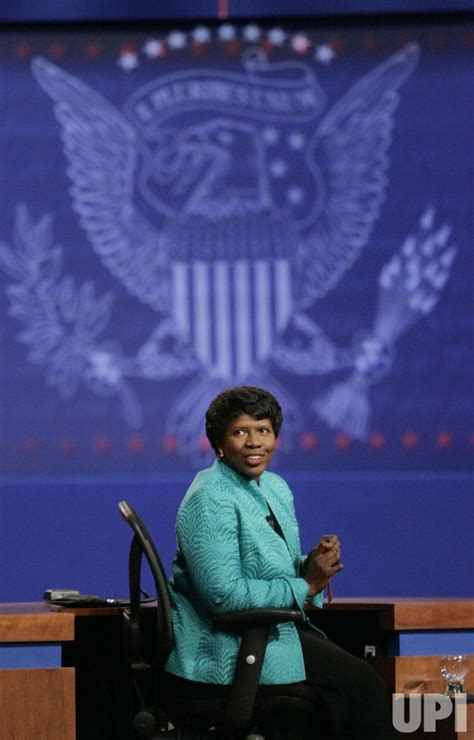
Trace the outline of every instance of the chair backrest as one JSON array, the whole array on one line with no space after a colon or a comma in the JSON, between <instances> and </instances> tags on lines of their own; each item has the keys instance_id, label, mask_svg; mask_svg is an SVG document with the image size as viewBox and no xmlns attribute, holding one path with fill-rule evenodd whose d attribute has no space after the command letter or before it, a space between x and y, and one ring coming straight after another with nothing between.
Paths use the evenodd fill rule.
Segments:
<instances>
[{"instance_id":1,"label":"chair backrest","mask_svg":"<svg viewBox=\"0 0 474 740\"><path fill-rule=\"evenodd\" d=\"M127 501L121 501L118 506L121 515L132 529L134 534L130 548L129 557L130 621L130 647L132 667L140 669L145 667L141 654L140 618L141 600L141 591L140 587L142 556L144 555L149 566L155 586L157 603L158 638L153 668L160 671L163 667L171 651L173 643L172 612L168 591L166 574L154 543L148 531L143 522Z\"/></svg>"}]
</instances>

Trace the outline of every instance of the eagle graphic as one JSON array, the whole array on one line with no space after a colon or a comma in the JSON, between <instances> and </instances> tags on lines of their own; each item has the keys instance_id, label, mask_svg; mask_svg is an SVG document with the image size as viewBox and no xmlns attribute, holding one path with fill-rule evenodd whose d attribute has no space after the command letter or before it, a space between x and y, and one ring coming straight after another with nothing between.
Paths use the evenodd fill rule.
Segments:
<instances>
[{"instance_id":1,"label":"eagle graphic","mask_svg":"<svg viewBox=\"0 0 474 740\"><path fill-rule=\"evenodd\" d=\"M315 302L337 286L367 243L387 193L389 154L400 87L416 66L420 51L414 44L404 47L350 87L329 110L321 110L298 128L289 118L264 122L237 112L204 106L196 116L186 109L166 114L144 126L134 118L132 100L120 111L88 85L41 57L32 61L33 76L53 100L68 165L72 205L91 244L108 270L129 293L158 313L157 326L127 366L101 379L113 385L121 374L154 380L191 375L168 417L168 432L180 437L182 450L193 448L207 402L219 389L237 384L263 382L283 399L290 427L296 424L297 410L289 392L271 374L271 364L287 373L311 376L347 369L349 377L313 400L313 408L326 423L363 439L369 424L368 388L391 369L396 339L435 304L448 275L454 251L448 247L449 228L433 229L434 211L428 209L421 218L418 233L407 238L400 251L383 269L379 281L379 302L372 331L358 337L352 347L339 349L307 313ZM287 141L288 158L275 156L272 146L277 138Z\"/></svg>"}]
</instances>

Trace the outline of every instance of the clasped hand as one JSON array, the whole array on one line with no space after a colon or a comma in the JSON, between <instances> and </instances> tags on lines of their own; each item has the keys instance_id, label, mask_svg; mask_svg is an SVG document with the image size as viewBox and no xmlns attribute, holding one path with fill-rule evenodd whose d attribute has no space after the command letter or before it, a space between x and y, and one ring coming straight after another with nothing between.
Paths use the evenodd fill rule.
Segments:
<instances>
[{"instance_id":1,"label":"clasped hand","mask_svg":"<svg viewBox=\"0 0 474 740\"><path fill-rule=\"evenodd\" d=\"M311 550L305 562L305 573L304 577L309 586L309 591L308 595L312 596L326 588L329 581L336 573L344 568L340 560L341 551L339 538L334 534L323 535L319 541Z\"/></svg>"}]
</instances>

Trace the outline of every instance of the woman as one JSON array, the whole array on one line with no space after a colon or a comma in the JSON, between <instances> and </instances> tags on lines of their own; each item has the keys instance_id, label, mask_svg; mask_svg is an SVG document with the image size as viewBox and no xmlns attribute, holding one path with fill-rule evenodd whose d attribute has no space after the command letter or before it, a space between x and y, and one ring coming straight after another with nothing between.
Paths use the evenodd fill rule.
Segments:
<instances>
[{"instance_id":1,"label":"woman","mask_svg":"<svg viewBox=\"0 0 474 740\"><path fill-rule=\"evenodd\" d=\"M249 608L280 607L304 607L305 602L322 607L323 591L332 577L342 569L339 539L334 534L322 537L306 559L301 556L298 528L290 489L281 477L267 471L275 450L282 422L282 412L277 400L266 390L246 386L225 391L214 399L206 414L206 433L217 457L212 467L198 473L181 504L177 519L177 550L170 589L173 607L174 648L166 666L167 672L191 681L209 684L228 684L232 683L239 644L235 635L214 630L211 623L215 615ZM325 708L330 728L322 737L368 740L386 740L391 737L391 726L385 704L383 684L371 667L340 649L309 626L299 631L292 622L276 625L267 647L260 684L280 684L306 681L314 688L316 706ZM314 737L314 725L309 736Z\"/></svg>"}]
</instances>

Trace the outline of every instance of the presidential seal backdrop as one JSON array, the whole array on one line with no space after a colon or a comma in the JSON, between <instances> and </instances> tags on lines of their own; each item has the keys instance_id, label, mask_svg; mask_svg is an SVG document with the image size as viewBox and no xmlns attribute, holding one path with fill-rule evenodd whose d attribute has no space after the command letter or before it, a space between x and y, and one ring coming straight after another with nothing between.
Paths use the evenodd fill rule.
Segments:
<instances>
[{"instance_id":1,"label":"presidential seal backdrop","mask_svg":"<svg viewBox=\"0 0 474 740\"><path fill-rule=\"evenodd\" d=\"M466 477L474 450L472 379L472 129L466 111L472 105L467 61L473 45L470 24L414 21L401 23L299 25L269 22L165 25L122 29L17 30L2 36L0 272L1 343L0 464L8 486L18 475L39 476L188 475L213 459L203 432L203 416L210 399L224 388L240 384L265 385L281 399L286 419L275 468L305 478L305 497L321 473L392 475L396 471Z\"/></svg>"}]
</instances>

